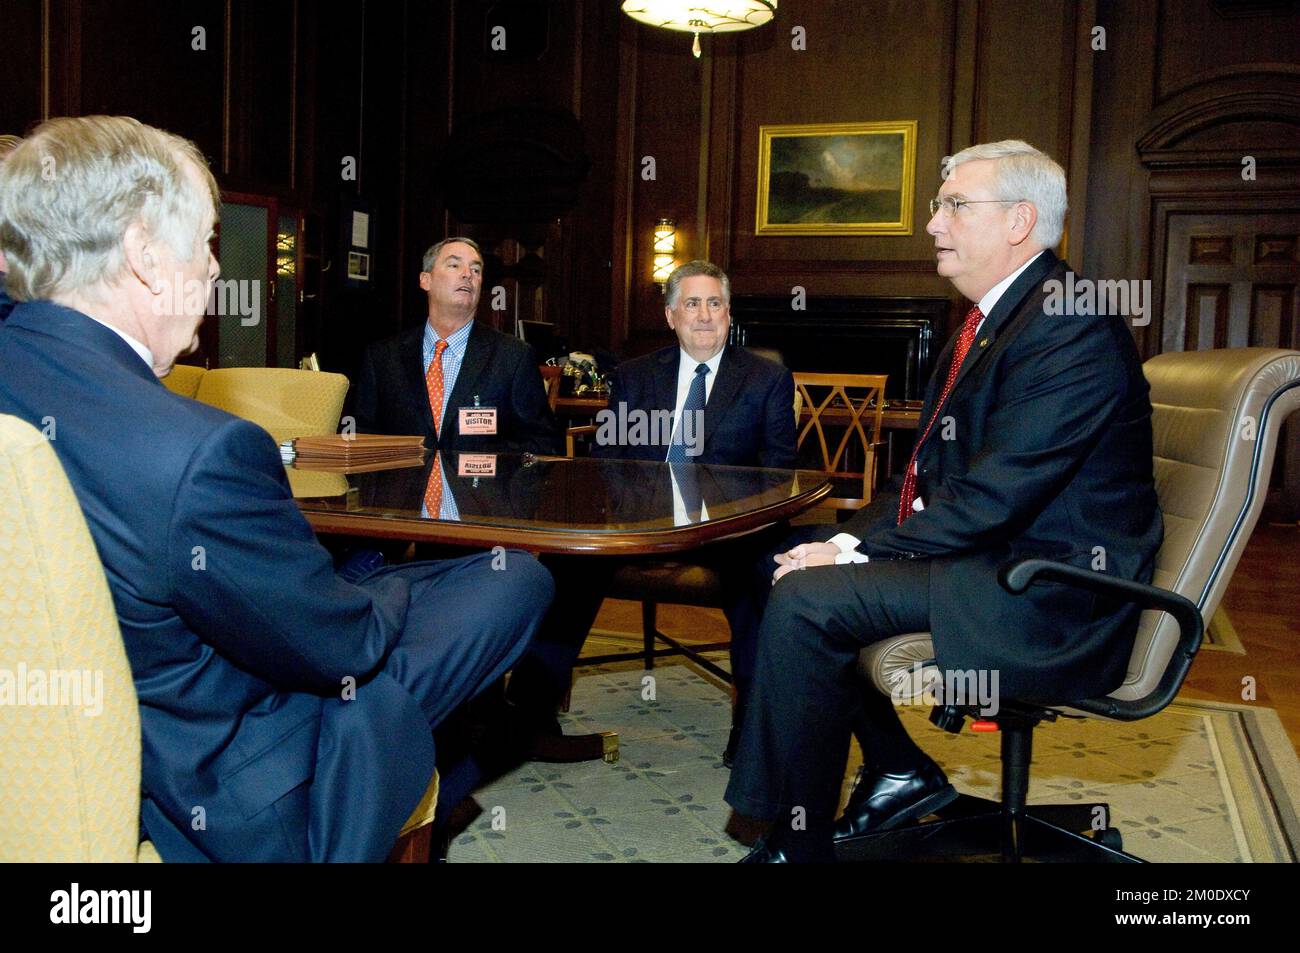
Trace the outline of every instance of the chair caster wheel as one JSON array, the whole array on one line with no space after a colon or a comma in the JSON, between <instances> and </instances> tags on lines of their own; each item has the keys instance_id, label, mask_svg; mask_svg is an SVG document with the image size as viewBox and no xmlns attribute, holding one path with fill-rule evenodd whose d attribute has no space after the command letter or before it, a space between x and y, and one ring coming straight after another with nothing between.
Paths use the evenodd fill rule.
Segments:
<instances>
[{"instance_id":1,"label":"chair caster wheel","mask_svg":"<svg viewBox=\"0 0 1300 953\"><path fill-rule=\"evenodd\" d=\"M1093 839L1108 848L1118 851L1122 851L1123 847L1122 834L1117 828L1110 827L1093 832Z\"/></svg>"}]
</instances>

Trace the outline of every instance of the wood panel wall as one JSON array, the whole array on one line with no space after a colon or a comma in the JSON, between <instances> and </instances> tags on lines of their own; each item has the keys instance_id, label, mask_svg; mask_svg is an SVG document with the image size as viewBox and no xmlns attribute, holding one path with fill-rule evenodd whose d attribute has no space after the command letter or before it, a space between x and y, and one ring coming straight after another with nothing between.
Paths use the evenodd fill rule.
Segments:
<instances>
[{"instance_id":1,"label":"wood panel wall","mask_svg":"<svg viewBox=\"0 0 1300 953\"><path fill-rule=\"evenodd\" d=\"M689 37L637 25L606 0L372 0L331 8L294 0L202 0L163 6L138 0L5 0L6 84L0 103L0 130L19 131L46 115L126 112L194 139L210 157L223 189L264 194L319 216L327 259L336 247L340 210L357 195L374 206L378 239L368 288L347 290L332 267L322 283L322 355L328 365L348 372L363 344L422 317L416 275L422 250L454 228L507 242L510 230L457 221L447 211L457 183L440 180L438 167L457 125L499 108L562 110L576 119L590 168L571 208L540 224L542 266L529 302L576 344L636 354L669 340L658 288L650 281L649 244L654 221L666 215L679 223L679 258L710 257L729 270L739 293L904 294L950 296L955 320L962 303L933 269L925 205L938 188L940 158L975 141L1022 137L1052 153L1067 168L1072 196L1065 252L1076 268L1103 278L1151 278L1162 296L1169 215L1203 207L1250 210L1265 200L1284 216L1300 207L1296 170L1300 147L1300 12L1292 0L783 0L775 23L756 31L705 39L702 59L690 56ZM760 237L753 234L759 126L766 123L914 119L919 123L913 235L895 237ZM517 23L521 7L544 10L542 34L503 52L491 50L488 32L495 22ZM1145 354L1159 351L1165 336L1157 321L1135 331ZM1246 151L1259 160L1259 178L1246 186L1236 165ZM357 181L341 178L345 156L357 159ZM192 29L206 28L207 51L192 49ZM654 181L639 176L645 155L657 161ZM792 49L791 29L805 31L807 49ZM1097 26L1105 29L1106 49L1091 48Z\"/></svg>"}]
</instances>

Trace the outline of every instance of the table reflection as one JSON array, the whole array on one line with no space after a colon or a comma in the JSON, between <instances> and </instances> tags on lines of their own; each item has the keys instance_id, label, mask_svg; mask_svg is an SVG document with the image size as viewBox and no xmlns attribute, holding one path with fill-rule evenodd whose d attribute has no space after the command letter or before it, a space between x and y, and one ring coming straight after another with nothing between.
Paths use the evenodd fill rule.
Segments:
<instances>
[{"instance_id":1,"label":"table reflection","mask_svg":"<svg viewBox=\"0 0 1300 953\"><path fill-rule=\"evenodd\" d=\"M766 508L804 509L824 495L825 477L817 472L706 465L504 454L430 454L421 465L359 473L326 473L290 469L290 483L306 515L352 516L362 520L418 521L543 530L550 533L635 533L707 525L761 514ZM412 532L412 538L424 538L424 533Z\"/></svg>"}]
</instances>

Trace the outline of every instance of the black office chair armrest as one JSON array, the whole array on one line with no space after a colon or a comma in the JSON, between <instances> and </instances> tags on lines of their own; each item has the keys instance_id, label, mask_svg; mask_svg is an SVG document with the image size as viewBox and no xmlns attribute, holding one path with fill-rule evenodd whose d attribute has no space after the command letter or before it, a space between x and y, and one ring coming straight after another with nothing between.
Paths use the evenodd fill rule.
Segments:
<instances>
[{"instance_id":1,"label":"black office chair armrest","mask_svg":"<svg viewBox=\"0 0 1300 953\"><path fill-rule=\"evenodd\" d=\"M999 582L1009 593L1022 595L1031 583L1042 578L1090 590L1114 599L1135 604L1144 609L1159 609L1173 616L1180 629L1179 643L1156 688L1146 696L1131 701L1105 697L1068 702L1069 706L1096 714L1121 720L1135 720L1156 714L1173 700L1182 684L1203 639L1204 621L1196 605L1177 593L1147 584L1108 576L1103 573L1052 560L1029 558L1003 566L999 574Z\"/></svg>"}]
</instances>

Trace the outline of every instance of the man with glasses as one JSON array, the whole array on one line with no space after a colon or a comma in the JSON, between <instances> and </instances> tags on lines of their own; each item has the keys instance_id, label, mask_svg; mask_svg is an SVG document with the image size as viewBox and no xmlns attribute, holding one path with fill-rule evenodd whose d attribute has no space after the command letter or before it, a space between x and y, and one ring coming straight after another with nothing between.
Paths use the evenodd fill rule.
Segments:
<instances>
[{"instance_id":1,"label":"man with glasses","mask_svg":"<svg viewBox=\"0 0 1300 953\"><path fill-rule=\"evenodd\" d=\"M998 569L1012 559L1038 555L1147 583L1163 532L1152 477L1151 407L1137 352L1123 318L1113 315L1047 313L1045 283L1063 280L1068 268L1050 250L1060 242L1067 205L1065 175L1057 163L1025 142L1010 140L971 147L944 160L944 181L927 227L935 242L937 269L973 306L941 357L927 391L917 443L897 494L883 495L832 534L812 527L777 552L759 637L754 690L726 800L740 812L774 824L747 862L830 861L835 842L899 826L939 810L957 796L941 769L910 740L890 700L863 681L855 667L864 646L901 633L929 630L941 671L973 673L1001 697L1048 704L1106 694L1122 683L1138 619L1137 612L1056 583L1041 583L1014 597L997 583ZM833 824L851 730L863 747L864 766L842 818Z\"/></svg>"}]
</instances>

